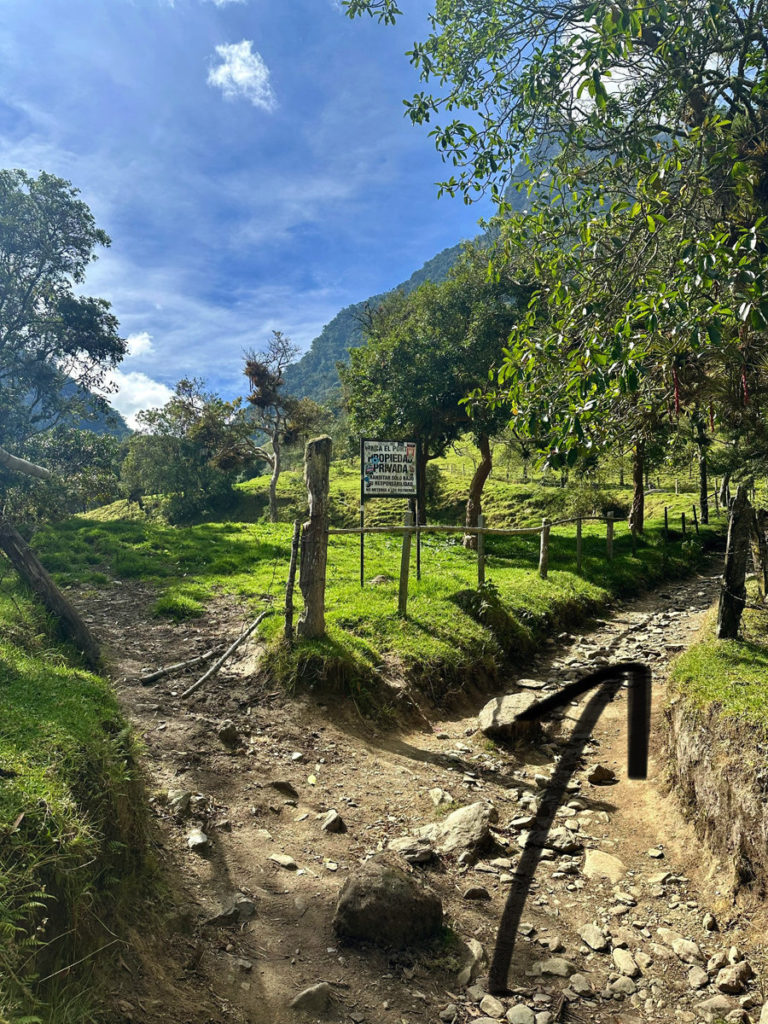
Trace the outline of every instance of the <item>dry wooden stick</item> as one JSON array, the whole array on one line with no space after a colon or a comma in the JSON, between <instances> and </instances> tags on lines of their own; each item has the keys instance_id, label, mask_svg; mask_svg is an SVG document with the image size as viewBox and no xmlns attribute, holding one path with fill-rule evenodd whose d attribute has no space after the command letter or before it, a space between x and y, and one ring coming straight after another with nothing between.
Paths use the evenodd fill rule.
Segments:
<instances>
[{"instance_id":1,"label":"dry wooden stick","mask_svg":"<svg viewBox=\"0 0 768 1024\"><path fill-rule=\"evenodd\" d=\"M140 676L140 681L142 685L149 685L166 676L176 673L200 663L208 660L216 655L220 652L221 648L219 647L210 650L200 655L186 661L162 667L152 673Z\"/></svg>"},{"instance_id":2,"label":"dry wooden stick","mask_svg":"<svg viewBox=\"0 0 768 1024\"><path fill-rule=\"evenodd\" d=\"M273 609L268 609L261 613L257 618L240 637L238 637L218 660L197 681L181 694L181 699L185 699L191 695L209 678L218 672L221 667L229 657L251 634L258 626L262 622L264 618L273 613Z\"/></svg>"},{"instance_id":3,"label":"dry wooden stick","mask_svg":"<svg viewBox=\"0 0 768 1024\"><path fill-rule=\"evenodd\" d=\"M293 532L289 570L286 588L284 636L289 645L293 642L293 597L301 528L301 523L297 519L293 525Z\"/></svg>"}]
</instances>

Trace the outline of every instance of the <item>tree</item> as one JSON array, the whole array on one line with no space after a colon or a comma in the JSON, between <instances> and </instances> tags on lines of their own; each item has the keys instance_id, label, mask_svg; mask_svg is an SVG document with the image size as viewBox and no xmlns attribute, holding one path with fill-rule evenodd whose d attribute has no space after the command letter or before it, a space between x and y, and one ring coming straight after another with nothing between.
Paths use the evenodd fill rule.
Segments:
<instances>
[{"instance_id":1,"label":"tree","mask_svg":"<svg viewBox=\"0 0 768 1024\"><path fill-rule=\"evenodd\" d=\"M0 409L0 458L4 467L23 473L34 472L9 457L30 437L57 424L67 414L86 417L108 391L106 374L125 354L125 342L119 337L117 321L105 300L82 296L74 289L84 281L87 266L95 257L94 248L111 244L107 235L96 227L91 212L70 183L43 171L34 179L21 170L1 170L0 175Z\"/></svg>"},{"instance_id":2,"label":"tree","mask_svg":"<svg viewBox=\"0 0 768 1024\"><path fill-rule=\"evenodd\" d=\"M250 422L252 427L267 437L271 450L263 445L254 445L253 456L267 463L272 470L269 488L270 522L278 522L278 514L276 490L282 466L283 447L293 444L316 430L324 415L322 408L308 398L298 399L284 393L285 369L293 363L300 350L282 332L274 330L263 351L246 353L245 374L251 384L247 399L251 406Z\"/></svg>"},{"instance_id":3,"label":"tree","mask_svg":"<svg viewBox=\"0 0 768 1024\"><path fill-rule=\"evenodd\" d=\"M139 430L129 441L127 455L122 468L122 484L127 497L138 500L149 494L164 495L167 500L167 516L172 523L186 521L201 514L227 507L234 498L233 485L238 472L253 458L253 447L250 438L251 429L238 400L228 403L215 394L204 390L204 383L197 379L183 379L177 384L172 398L160 409L144 411L138 414Z\"/></svg>"},{"instance_id":4,"label":"tree","mask_svg":"<svg viewBox=\"0 0 768 1024\"><path fill-rule=\"evenodd\" d=\"M420 442L419 505L421 516L425 515L425 482L427 461L443 454L449 444L463 433L471 431L482 456L471 483L466 518L466 526L476 526L483 487L492 468L490 438L509 416L501 405L493 406L482 400L490 366L501 357L502 346L527 297L526 287L507 273L494 280L486 276L487 255L470 249L446 282L438 286L428 282L410 294L392 293L371 315L366 333L366 346L351 350L349 366L339 368L353 429L363 433L412 439ZM462 404L471 390L474 398Z\"/></svg>"},{"instance_id":5,"label":"tree","mask_svg":"<svg viewBox=\"0 0 768 1024\"><path fill-rule=\"evenodd\" d=\"M520 406L532 383L547 379L547 454L552 465L574 465L585 445L602 436L632 402L650 406L653 420L679 403L678 365L699 360L719 376L741 376L743 405L754 390L749 369L765 355L768 318L768 0L746 3L717 0L692 6L679 0L634 7L612 1L441 0L436 6L431 35L410 53L424 80L438 82L438 94L420 93L407 105L414 123L431 122L445 112L449 119L431 129L436 146L456 169L441 187L470 199L490 188L499 203L502 253L513 258L526 249L540 289L526 319L515 328L499 377L504 394ZM530 210L512 218L502 198L519 155L529 161ZM344 0L350 16L366 12L389 22L399 14L395 0Z\"/></svg>"}]
</instances>

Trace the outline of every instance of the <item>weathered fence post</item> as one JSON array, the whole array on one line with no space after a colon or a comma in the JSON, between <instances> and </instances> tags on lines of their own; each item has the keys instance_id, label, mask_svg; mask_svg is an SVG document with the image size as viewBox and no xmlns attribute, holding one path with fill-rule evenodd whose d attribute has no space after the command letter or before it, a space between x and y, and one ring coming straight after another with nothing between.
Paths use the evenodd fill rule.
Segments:
<instances>
[{"instance_id":1,"label":"weathered fence post","mask_svg":"<svg viewBox=\"0 0 768 1024\"><path fill-rule=\"evenodd\" d=\"M746 573L752 512L748 499L749 483L742 483L738 487L730 512L725 563L719 602L717 626L717 639L736 639L742 614L746 601Z\"/></svg>"},{"instance_id":2,"label":"weathered fence post","mask_svg":"<svg viewBox=\"0 0 768 1024\"><path fill-rule=\"evenodd\" d=\"M308 490L309 520L304 524L301 542L301 558L299 582L304 601L304 607L298 623L298 635L309 639L323 636L325 632L324 608L328 539L328 504L329 476L332 441L327 435L308 441L305 449L304 478Z\"/></svg>"},{"instance_id":3,"label":"weathered fence post","mask_svg":"<svg viewBox=\"0 0 768 1024\"><path fill-rule=\"evenodd\" d=\"M668 541L669 537L668 508L666 505L664 508L664 539L665 545Z\"/></svg>"},{"instance_id":4,"label":"weathered fence post","mask_svg":"<svg viewBox=\"0 0 768 1024\"><path fill-rule=\"evenodd\" d=\"M477 559L478 587L483 587L485 583L485 535L482 531L484 527L484 516L479 513L477 523L479 531L477 535Z\"/></svg>"},{"instance_id":5,"label":"weathered fence post","mask_svg":"<svg viewBox=\"0 0 768 1024\"><path fill-rule=\"evenodd\" d=\"M719 503L718 496L717 481L715 481L715 488L713 494L715 507L715 511L716 515L719 515Z\"/></svg>"},{"instance_id":6,"label":"weathered fence post","mask_svg":"<svg viewBox=\"0 0 768 1024\"><path fill-rule=\"evenodd\" d=\"M539 574L542 579L546 579L548 572L549 550L550 521L545 517L542 521L540 551L539 570Z\"/></svg>"},{"instance_id":7,"label":"weathered fence post","mask_svg":"<svg viewBox=\"0 0 768 1024\"><path fill-rule=\"evenodd\" d=\"M630 530L631 536L632 557L636 557L637 542L636 531L633 523L633 525Z\"/></svg>"},{"instance_id":8,"label":"weathered fence post","mask_svg":"<svg viewBox=\"0 0 768 1024\"><path fill-rule=\"evenodd\" d=\"M582 553L583 549L582 538L582 517L578 515L576 526L576 551L577 573L581 573L582 569Z\"/></svg>"},{"instance_id":9,"label":"weathered fence post","mask_svg":"<svg viewBox=\"0 0 768 1024\"><path fill-rule=\"evenodd\" d=\"M694 526L697 535L699 532L699 525L697 516L697 512L695 504L692 506Z\"/></svg>"},{"instance_id":10,"label":"weathered fence post","mask_svg":"<svg viewBox=\"0 0 768 1024\"><path fill-rule=\"evenodd\" d=\"M681 525L683 538L687 537L686 524L686 516L684 511L681 515Z\"/></svg>"},{"instance_id":11,"label":"weathered fence post","mask_svg":"<svg viewBox=\"0 0 768 1024\"><path fill-rule=\"evenodd\" d=\"M613 556L614 523L614 515L613 511L608 511L607 516L606 547L606 552L607 560L612 560Z\"/></svg>"},{"instance_id":12,"label":"weathered fence post","mask_svg":"<svg viewBox=\"0 0 768 1024\"><path fill-rule=\"evenodd\" d=\"M760 600L765 601L768 590L768 545L766 541L766 524L767 512L762 509L755 509L751 523L751 540L753 564L757 579Z\"/></svg>"},{"instance_id":13,"label":"weathered fence post","mask_svg":"<svg viewBox=\"0 0 768 1024\"><path fill-rule=\"evenodd\" d=\"M293 615L294 611L293 598L296 571L301 528L300 521L294 520L288 577L286 586L285 607L284 638L290 645L293 640Z\"/></svg>"},{"instance_id":14,"label":"weathered fence post","mask_svg":"<svg viewBox=\"0 0 768 1024\"><path fill-rule=\"evenodd\" d=\"M407 612L408 588L412 533L407 529L403 534L401 557L401 562L398 601L398 615L405 619ZM409 527L414 526L414 514L408 510L404 517L404 526Z\"/></svg>"}]
</instances>

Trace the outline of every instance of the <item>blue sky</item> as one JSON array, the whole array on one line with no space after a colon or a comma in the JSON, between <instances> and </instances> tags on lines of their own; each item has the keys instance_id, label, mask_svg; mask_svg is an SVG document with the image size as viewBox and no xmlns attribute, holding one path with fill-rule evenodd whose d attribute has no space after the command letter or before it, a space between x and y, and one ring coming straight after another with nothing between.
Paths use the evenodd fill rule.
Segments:
<instances>
[{"instance_id":1,"label":"blue sky","mask_svg":"<svg viewBox=\"0 0 768 1024\"><path fill-rule=\"evenodd\" d=\"M181 376L198 375L228 398L243 391L242 349L260 347L275 327L305 348L341 307L396 285L440 249L477 233L476 221L490 209L436 196L443 167L424 129L414 128L403 116L402 100L420 86L403 52L426 33L427 0L411 0L408 16L393 30L366 19L351 22L331 0L0 0L0 166L49 171L73 181L113 242L89 271L86 292L110 299L132 346L116 380L121 390L114 403L127 415L162 400Z\"/></svg>"}]
</instances>

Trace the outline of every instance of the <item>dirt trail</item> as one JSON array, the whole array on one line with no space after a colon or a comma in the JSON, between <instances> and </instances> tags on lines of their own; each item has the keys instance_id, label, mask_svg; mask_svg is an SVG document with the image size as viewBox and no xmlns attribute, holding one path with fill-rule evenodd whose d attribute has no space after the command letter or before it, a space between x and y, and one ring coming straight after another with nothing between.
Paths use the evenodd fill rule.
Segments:
<instances>
[{"instance_id":1,"label":"dirt trail","mask_svg":"<svg viewBox=\"0 0 768 1024\"><path fill-rule=\"evenodd\" d=\"M702 969L711 955L750 943L748 958L758 978L764 976L766 953L731 900L717 862L702 848L665 789L658 755L660 703L669 659L691 642L716 594L719 565L714 561L700 574L618 607L577 637L564 635L520 675L558 684L608 661L641 660L650 663L655 678L650 779L642 782L626 780L626 714L622 695L607 707L598 724L569 806L560 808L557 821L584 850L540 863L525 909L508 983L514 994L496 1001L486 995L488 963L468 990L458 987L456 949L395 954L339 945L330 926L339 886L356 863L441 816L428 792L437 787L450 793L456 806L489 800L499 811L494 850L472 866L447 857L422 871L442 899L447 923L463 939L478 939L489 958L523 839L519 822L534 811L539 787L553 768L557 745L533 750L524 760L488 742L471 716L435 721L431 730L387 734L362 722L355 712L305 696L293 701L266 690L253 670L253 648L186 703L178 698L189 679L141 687L138 671L203 651L214 636L235 636L246 615L233 601L221 601L197 626L161 624L147 616L152 596L146 588L124 585L119 600L87 601L93 628L110 649L120 698L142 739L156 825L153 841L169 889L122 955L115 983L113 1020L160 1024L266 1024L315 1019L288 1009L289 1000L307 986L327 980L334 990L333 1008L321 1019L358 1024L501 1020L507 1012L514 1024L551 1024L556 1020L617 1022L706 1020L700 1004L717 996L728 1019L757 1019L762 999L753 982L725 996ZM587 876L583 852L600 851L622 861L615 881ZM347 831L335 835L321 830L321 817L332 807L342 815ZM591 785L586 778L597 762L617 773L615 785ZM579 934L587 924L596 925L605 939L605 950L594 952ZM567 963L562 977L529 972L548 957ZM187 840L196 827L210 839L201 853L189 850ZM231 746L217 735L224 719L232 722L240 740ZM242 919L214 922L239 897ZM486 888L489 899L469 900L462 895L471 886ZM707 931L704 914L713 913L720 931ZM673 949L674 933L697 944ZM270 859L275 854L293 858L292 869Z\"/></svg>"}]
</instances>

